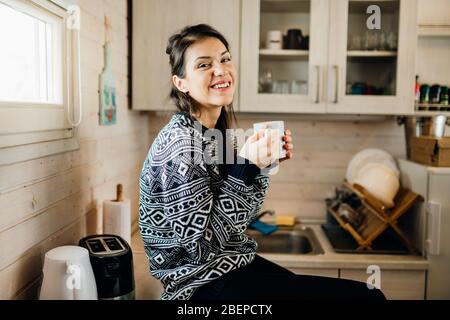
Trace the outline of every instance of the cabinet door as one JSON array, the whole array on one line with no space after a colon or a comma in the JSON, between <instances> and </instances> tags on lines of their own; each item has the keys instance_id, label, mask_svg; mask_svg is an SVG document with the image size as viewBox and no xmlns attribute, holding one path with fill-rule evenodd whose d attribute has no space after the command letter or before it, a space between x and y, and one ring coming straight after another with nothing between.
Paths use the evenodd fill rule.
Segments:
<instances>
[{"instance_id":1,"label":"cabinet door","mask_svg":"<svg viewBox=\"0 0 450 320\"><path fill-rule=\"evenodd\" d=\"M444 26L450 26L450 14L449 16L450 8L450 1L446 0L418 0L418 24L420 25L441 27Z\"/></svg>"},{"instance_id":2,"label":"cabinet door","mask_svg":"<svg viewBox=\"0 0 450 320\"><path fill-rule=\"evenodd\" d=\"M288 269L296 274L303 275L319 276L335 278L339 278L339 271L338 269L326 268L290 268Z\"/></svg>"},{"instance_id":3,"label":"cabinet door","mask_svg":"<svg viewBox=\"0 0 450 320\"><path fill-rule=\"evenodd\" d=\"M387 299L402 300L423 300L425 297L425 290L426 272L422 270L383 270L382 268L380 277L381 285L381 290ZM370 275L366 273L366 270L352 269L340 269L340 278L358 281L365 283Z\"/></svg>"},{"instance_id":4,"label":"cabinet door","mask_svg":"<svg viewBox=\"0 0 450 320\"><path fill-rule=\"evenodd\" d=\"M180 30L187 25L192 25L200 23L208 23L224 35L230 45L230 49L235 66L239 71L240 7L240 0L188 0L133 0L133 53L132 62L133 66L132 81L133 109L140 110L176 110L168 98L171 86L169 58L165 52L168 39L174 33Z\"/></svg>"},{"instance_id":5,"label":"cabinet door","mask_svg":"<svg viewBox=\"0 0 450 320\"><path fill-rule=\"evenodd\" d=\"M373 6L373 1L359 0L330 1L330 22L328 84L328 99L327 110L331 113L372 114L410 114L414 112L415 60L415 55L417 40L417 0L389 0L377 2Z\"/></svg>"},{"instance_id":6,"label":"cabinet door","mask_svg":"<svg viewBox=\"0 0 450 320\"><path fill-rule=\"evenodd\" d=\"M324 113L326 109L324 98L324 77L326 69L329 0L300 0L284 1L262 0L244 0L242 4L241 47L241 96L240 111L263 112L318 113ZM294 29L284 43L280 35L287 35L289 29ZM272 41L268 41L269 34L273 35ZM280 42L276 43L277 36Z\"/></svg>"}]
</instances>

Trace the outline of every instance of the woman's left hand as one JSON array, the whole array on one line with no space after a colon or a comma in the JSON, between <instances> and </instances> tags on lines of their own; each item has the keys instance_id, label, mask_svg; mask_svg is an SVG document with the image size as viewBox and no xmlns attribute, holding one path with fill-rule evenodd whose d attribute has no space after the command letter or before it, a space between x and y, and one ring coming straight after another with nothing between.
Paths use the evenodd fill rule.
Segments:
<instances>
[{"instance_id":1,"label":"woman's left hand","mask_svg":"<svg viewBox=\"0 0 450 320\"><path fill-rule=\"evenodd\" d=\"M292 141L291 131L289 129L285 129L285 134L282 139L286 143L284 143L283 147L286 151L286 157L283 158L279 160L280 163L284 161L292 158L293 154L292 150L293 150L294 147Z\"/></svg>"}]
</instances>

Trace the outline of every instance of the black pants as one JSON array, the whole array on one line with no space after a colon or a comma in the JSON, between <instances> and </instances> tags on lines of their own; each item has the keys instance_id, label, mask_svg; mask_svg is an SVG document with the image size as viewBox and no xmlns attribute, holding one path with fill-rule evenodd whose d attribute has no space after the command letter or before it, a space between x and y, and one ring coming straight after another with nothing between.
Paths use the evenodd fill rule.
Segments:
<instances>
[{"instance_id":1,"label":"black pants","mask_svg":"<svg viewBox=\"0 0 450 320\"><path fill-rule=\"evenodd\" d=\"M228 273L217 279L197 289L191 298L193 300L259 299L276 300L319 299L353 299L376 300L386 300L381 291L376 289L368 289L366 283L348 280L316 276L297 275L288 270L257 255L251 264Z\"/></svg>"}]
</instances>

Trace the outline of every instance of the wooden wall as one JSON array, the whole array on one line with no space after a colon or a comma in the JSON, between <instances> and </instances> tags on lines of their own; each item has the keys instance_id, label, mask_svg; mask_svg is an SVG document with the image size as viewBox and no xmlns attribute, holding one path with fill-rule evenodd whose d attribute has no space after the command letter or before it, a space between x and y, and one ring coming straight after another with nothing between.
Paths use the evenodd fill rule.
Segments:
<instances>
[{"instance_id":1,"label":"wooden wall","mask_svg":"<svg viewBox=\"0 0 450 320\"><path fill-rule=\"evenodd\" d=\"M394 118L369 118L364 121L336 120L322 117L314 120L307 116L279 115L274 116L260 115L236 114L241 128L247 129L252 127L253 122L276 120L284 120L286 128L291 129L295 145L294 158L282 164L278 173L271 178L271 186L263 209L273 209L280 214L294 215L301 220L324 220L326 216L324 199L334 194L334 188L343 181L348 163L356 152L366 148L382 148L396 157L405 157L406 153L404 137L404 127L398 125ZM152 113L150 120L150 133L152 142L157 133L171 116L163 113Z\"/></svg>"},{"instance_id":2,"label":"wooden wall","mask_svg":"<svg viewBox=\"0 0 450 320\"><path fill-rule=\"evenodd\" d=\"M82 90L84 105L84 113L83 120L79 128L80 149L76 151L44 157L0 167L0 299L14 299L37 298L44 255L46 251L60 245L77 244L79 239L86 235L101 232L102 200L115 198L116 183L124 184L125 197L130 198L132 202L132 218L136 226L138 198L138 176L149 147L148 124L147 116L128 110L127 94L128 56L127 37L127 13L126 0L78 0L82 13L81 30L82 60ZM98 89L99 75L103 69L104 17L105 13L110 18L113 31L113 68L116 74L118 117L118 124L111 126L98 126Z\"/></svg>"}]
</instances>

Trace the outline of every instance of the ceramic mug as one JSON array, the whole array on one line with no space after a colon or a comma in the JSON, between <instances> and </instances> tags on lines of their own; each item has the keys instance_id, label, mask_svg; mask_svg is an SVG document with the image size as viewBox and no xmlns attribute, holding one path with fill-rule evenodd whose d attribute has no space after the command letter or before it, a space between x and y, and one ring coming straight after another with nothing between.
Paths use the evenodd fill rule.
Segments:
<instances>
[{"instance_id":1,"label":"ceramic mug","mask_svg":"<svg viewBox=\"0 0 450 320\"><path fill-rule=\"evenodd\" d=\"M265 130L269 129L276 130L279 140L280 138L279 148L277 156L278 159L282 159L282 158L286 157L286 151L284 148L284 143L283 139L284 133L284 121L270 121L266 122L262 122L253 124L253 128L254 132L256 132L260 130Z\"/></svg>"}]
</instances>

